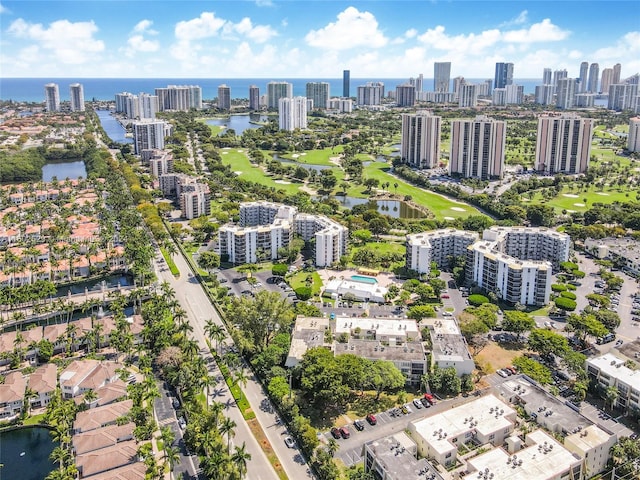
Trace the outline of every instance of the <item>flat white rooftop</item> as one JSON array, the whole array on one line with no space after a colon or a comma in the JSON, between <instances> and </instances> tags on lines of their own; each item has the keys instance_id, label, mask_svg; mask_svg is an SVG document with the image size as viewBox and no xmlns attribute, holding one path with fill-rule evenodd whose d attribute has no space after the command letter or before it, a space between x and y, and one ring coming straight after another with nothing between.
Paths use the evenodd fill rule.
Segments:
<instances>
[{"instance_id":1,"label":"flat white rooftop","mask_svg":"<svg viewBox=\"0 0 640 480\"><path fill-rule=\"evenodd\" d=\"M567 439L570 439L572 443L579 447L584 451L590 450L608 442L611 437L612 436L596 425L592 425L574 434L567 436Z\"/></svg>"},{"instance_id":2,"label":"flat white rooftop","mask_svg":"<svg viewBox=\"0 0 640 480\"><path fill-rule=\"evenodd\" d=\"M625 366L624 365L624 361L609 352L599 357L592 358L587 360L587 364L598 368L601 372L614 378L628 385L640 390L640 370L632 370Z\"/></svg>"},{"instance_id":3,"label":"flat white rooftop","mask_svg":"<svg viewBox=\"0 0 640 480\"><path fill-rule=\"evenodd\" d=\"M497 448L468 460L468 470L487 472L493 475L492 480L545 480L559 477L562 473L582 462L554 439L541 430L537 430L528 434L526 438L527 447L511 455L501 448ZM468 478L475 479L474 474L467 474Z\"/></svg>"},{"instance_id":4,"label":"flat white rooftop","mask_svg":"<svg viewBox=\"0 0 640 480\"><path fill-rule=\"evenodd\" d=\"M335 331L338 334L345 332L348 333L357 328L364 332L369 331L375 331L377 336L404 336L408 335L412 337L416 337L419 331L416 320L406 319L378 318L349 317L337 316Z\"/></svg>"}]
</instances>

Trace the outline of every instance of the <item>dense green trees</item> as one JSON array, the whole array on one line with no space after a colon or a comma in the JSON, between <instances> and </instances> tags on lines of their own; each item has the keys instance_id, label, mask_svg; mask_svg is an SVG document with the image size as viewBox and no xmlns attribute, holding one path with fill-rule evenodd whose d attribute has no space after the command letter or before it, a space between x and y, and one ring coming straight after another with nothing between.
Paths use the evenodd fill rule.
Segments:
<instances>
[{"instance_id":1,"label":"dense green trees","mask_svg":"<svg viewBox=\"0 0 640 480\"><path fill-rule=\"evenodd\" d=\"M527 375L536 381L542 384L547 384L551 383L551 373L549 369L535 360L524 356L519 356L513 360L513 364L518 370L518 371Z\"/></svg>"},{"instance_id":2,"label":"dense green trees","mask_svg":"<svg viewBox=\"0 0 640 480\"><path fill-rule=\"evenodd\" d=\"M422 375L422 381L430 386L431 390L446 395L450 395L454 396L460 394L462 387L462 380L457 374L455 368L451 367L442 369L435 365L431 373Z\"/></svg>"},{"instance_id":3,"label":"dense green trees","mask_svg":"<svg viewBox=\"0 0 640 480\"><path fill-rule=\"evenodd\" d=\"M518 342L520 339L520 335L524 332L530 330L536 326L535 321L526 313L513 310L504 312L504 317L501 324L503 329L510 332L516 333Z\"/></svg>"}]
</instances>

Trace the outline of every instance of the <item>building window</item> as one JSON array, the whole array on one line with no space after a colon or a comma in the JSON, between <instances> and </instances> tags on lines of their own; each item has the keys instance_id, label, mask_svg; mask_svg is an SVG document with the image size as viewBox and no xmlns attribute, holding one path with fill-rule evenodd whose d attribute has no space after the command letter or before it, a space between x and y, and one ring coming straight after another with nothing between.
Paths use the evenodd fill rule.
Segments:
<instances>
[{"instance_id":1,"label":"building window","mask_svg":"<svg viewBox=\"0 0 640 480\"><path fill-rule=\"evenodd\" d=\"M493 433L489 435L488 439L491 440L495 439L495 433L494 435Z\"/></svg>"},{"instance_id":2,"label":"building window","mask_svg":"<svg viewBox=\"0 0 640 480\"><path fill-rule=\"evenodd\" d=\"M450 452L446 454L445 458L450 458L452 454L450 453L452 452Z\"/></svg>"}]
</instances>

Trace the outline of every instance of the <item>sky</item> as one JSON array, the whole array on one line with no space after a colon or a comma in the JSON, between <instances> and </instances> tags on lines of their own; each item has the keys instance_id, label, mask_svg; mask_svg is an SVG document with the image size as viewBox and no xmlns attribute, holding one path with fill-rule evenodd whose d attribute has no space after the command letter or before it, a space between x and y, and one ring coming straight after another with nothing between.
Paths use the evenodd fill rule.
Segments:
<instances>
[{"instance_id":1,"label":"sky","mask_svg":"<svg viewBox=\"0 0 640 480\"><path fill-rule=\"evenodd\" d=\"M172 0L88 0L62 1L0 0L0 73L3 77L256 78L340 78L344 69L351 70L351 78L408 78L423 73L426 78L433 78L433 61L451 61L451 77L493 78L496 62L514 62L514 78L541 78L543 68L567 68L569 77L578 77L580 61L598 62L601 70L621 62L623 79L640 71L640 9L636 1L520 1L394 0L390 1L274 0Z\"/></svg>"}]
</instances>

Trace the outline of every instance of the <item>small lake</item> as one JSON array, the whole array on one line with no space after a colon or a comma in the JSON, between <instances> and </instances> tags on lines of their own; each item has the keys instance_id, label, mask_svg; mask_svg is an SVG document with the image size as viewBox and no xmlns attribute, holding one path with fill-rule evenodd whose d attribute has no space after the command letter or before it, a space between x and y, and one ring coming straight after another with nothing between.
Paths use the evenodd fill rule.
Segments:
<instances>
[{"instance_id":1,"label":"small lake","mask_svg":"<svg viewBox=\"0 0 640 480\"><path fill-rule=\"evenodd\" d=\"M246 129L256 129L262 126L251 122L267 122L269 117L265 115L258 115L246 114L244 115L231 115L226 118L218 118L205 120L207 125L220 126L224 126L235 131L236 135L241 136Z\"/></svg>"},{"instance_id":2,"label":"small lake","mask_svg":"<svg viewBox=\"0 0 640 480\"><path fill-rule=\"evenodd\" d=\"M102 279L96 279L77 283L70 286L63 286L57 289L56 297L60 297L71 294L79 294L95 292L100 292L103 287L107 288L124 287L133 285L133 275L121 274L123 275L110 275Z\"/></svg>"},{"instance_id":3,"label":"small lake","mask_svg":"<svg viewBox=\"0 0 640 480\"><path fill-rule=\"evenodd\" d=\"M48 430L41 427L32 427L23 429L8 431L0 433L0 469L0 478L27 480L42 480L57 466L48 458L56 445L52 440Z\"/></svg>"},{"instance_id":4,"label":"small lake","mask_svg":"<svg viewBox=\"0 0 640 480\"><path fill-rule=\"evenodd\" d=\"M133 143L133 139L125 136L126 130L111 113L109 110L95 110L100 120L101 125L110 139L115 142L122 143Z\"/></svg>"},{"instance_id":5,"label":"small lake","mask_svg":"<svg viewBox=\"0 0 640 480\"><path fill-rule=\"evenodd\" d=\"M418 219L426 217L420 210L413 207L403 201L397 200L370 200L366 198L360 198L347 196L336 195L332 197L339 201L345 208L352 208L358 205L362 205L372 201L377 204L377 211L382 214L395 218L410 219ZM318 201L318 196L313 199Z\"/></svg>"},{"instance_id":6,"label":"small lake","mask_svg":"<svg viewBox=\"0 0 640 480\"><path fill-rule=\"evenodd\" d=\"M71 179L77 179L80 177L86 178L87 174L84 162L80 160L75 160L73 161L63 161L49 162L42 167L42 176L44 182L51 182L54 176L61 182L68 178Z\"/></svg>"}]
</instances>

